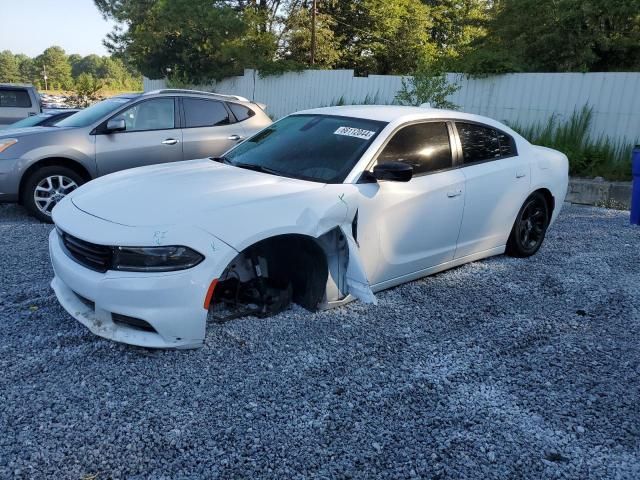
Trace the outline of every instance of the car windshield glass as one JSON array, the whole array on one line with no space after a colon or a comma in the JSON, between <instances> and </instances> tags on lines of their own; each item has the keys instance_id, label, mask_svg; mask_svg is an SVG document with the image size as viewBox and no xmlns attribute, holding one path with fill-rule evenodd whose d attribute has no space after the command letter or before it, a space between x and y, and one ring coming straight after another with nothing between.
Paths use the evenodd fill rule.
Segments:
<instances>
[{"instance_id":1,"label":"car windshield glass","mask_svg":"<svg viewBox=\"0 0 640 480\"><path fill-rule=\"evenodd\" d=\"M39 115L30 116L9 125L7 128L22 128L34 126L43 121L48 115L39 114Z\"/></svg>"},{"instance_id":2,"label":"car windshield glass","mask_svg":"<svg viewBox=\"0 0 640 480\"><path fill-rule=\"evenodd\" d=\"M386 122L339 116L302 114L287 117L271 125L227 153L225 157L228 163L244 168L290 177L325 183L341 183L346 177L364 152L382 129L386 126Z\"/></svg>"},{"instance_id":3,"label":"car windshield glass","mask_svg":"<svg viewBox=\"0 0 640 480\"><path fill-rule=\"evenodd\" d=\"M92 124L111 112L115 110L131 100L130 98L117 97L104 100L74 114L56 124L57 127L85 127Z\"/></svg>"}]
</instances>

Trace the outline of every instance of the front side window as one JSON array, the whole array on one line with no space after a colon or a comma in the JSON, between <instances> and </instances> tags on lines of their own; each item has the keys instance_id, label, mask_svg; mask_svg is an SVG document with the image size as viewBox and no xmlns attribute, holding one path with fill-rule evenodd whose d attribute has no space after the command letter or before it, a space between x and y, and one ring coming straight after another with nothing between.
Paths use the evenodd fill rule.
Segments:
<instances>
[{"instance_id":1,"label":"front side window","mask_svg":"<svg viewBox=\"0 0 640 480\"><path fill-rule=\"evenodd\" d=\"M127 103L131 101L131 99L122 97L114 97L102 101L95 104L74 114L69 117L62 120L55 125L59 127L86 127L96 122L105 116L123 106Z\"/></svg>"},{"instance_id":2,"label":"front side window","mask_svg":"<svg viewBox=\"0 0 640 480\"><path fill-rule=\"evenodd\" d=\"M175 110L173 98L161 98L138 103L113 118L118 119L125 119L126 131L127 132L173 129L175 126Z\"/></svg>"},{"instance_id":3,"label":"front side window","mask_svg":"<svg viewBox=\"0 0 640 480\"><path fill-rule=\"evenodd\" d=\"M291 115L271 125L239 145L228 153L225 158L228 163L273 174L325 183L342 183L362 155L387 123L378 121L338 116L308 114L310 115Z\"/></svg>"},{"instance_id":4,"label":"front side window","mask_svg":"<svg viewBox=\"0 0 640 480\"><path fill-rule=\"evenodd\" d=\"M398 162L406 163L412 166L415 175L451 168L453 164L448 128L446 122L429 122L406 126L398 131L391 139L380 154L377 163Z\"/></svg>"},{"instance_id":5,"label":"front side window","mask_svg":"<svg viewBox=\"0 0 640 480\"><path fill-rule=\"evenodd\" d=\"M15 108L29 108L32 106L30 97L26 90L18 89L0 89L0 107Z\"/></svg>"},{"instance_id":6,"label":"front side window","mask_svg":"<svg viewBox=\"0 0 640 480\"><path fill-rule=\"evenodd\" d=\"M189 98L184 98L183 102L186 124L186 128L201 127L209 127L213 126L226 125L230 123L228 113L222 102L203 99Z\"/></svg>"},{"instance_id":7,"label":"front side window","mask_svg":"<svg viewBox=\"0 0 640 480\"><path fill-rule=\"evenodd\" d=\"M496 159L501 156L500 144L497 130L489 127L476 124L460 122L456 122L456 126L462 146L463 154L463 163L466 164Z\"/></svg>"}]
</instances>

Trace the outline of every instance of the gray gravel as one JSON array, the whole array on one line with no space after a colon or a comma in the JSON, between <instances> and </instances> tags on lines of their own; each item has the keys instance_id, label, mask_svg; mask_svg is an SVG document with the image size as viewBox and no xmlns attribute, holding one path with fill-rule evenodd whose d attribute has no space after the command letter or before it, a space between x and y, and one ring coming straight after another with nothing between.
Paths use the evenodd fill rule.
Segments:
<instances>
[{"instance_id":1,"label":"gray gravel","mask_svg":"<svg viewBox=\"0 0 640 480\"><path fill-rule=\"evenodd\" d=\"M17 207L0 206L0 423L0 478L81 478L97 474L97 478L411 478L640 478L640 229L628 226L628 212L567 206L539 254L525 261L501 257L471 264L379 294L378 307L356 303L328 312L310 314L296 308L269 320L242 319L223 325L209 325L205 348L193 351L152 351L120 345L95 337L60 308L48 286L51 275L45 239L51 227L32 222Z\"/></svg>"}]
</instances>

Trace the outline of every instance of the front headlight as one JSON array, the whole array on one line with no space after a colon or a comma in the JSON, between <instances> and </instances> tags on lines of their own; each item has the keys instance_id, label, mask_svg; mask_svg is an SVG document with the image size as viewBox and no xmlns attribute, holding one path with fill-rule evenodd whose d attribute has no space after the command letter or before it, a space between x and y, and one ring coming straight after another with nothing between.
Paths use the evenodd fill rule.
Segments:
<instances>
[{"instance_id":1,"label":"front headlight","mask_svg":"<svg viewBox=\"0 0 640 480\"><path fill-rule=\"evenodd\" d=\"M112 268L119 271L152 272L165 272L181 270L191 268L200 263L204 258L201 254L185 246L159 246L157 247L115 247L112 262Z\"/></svg>"},{"instance_id":2,"label":"front headlight","mask_svg":"<svg viewBox=\"0 0 640 480\"><path fill-rule=\"evenodd\" d=\"M7 149L18 142L18 139L14 138L7 138L5 139L0 139L0 153Z\"/></svg>"}]
</instances>

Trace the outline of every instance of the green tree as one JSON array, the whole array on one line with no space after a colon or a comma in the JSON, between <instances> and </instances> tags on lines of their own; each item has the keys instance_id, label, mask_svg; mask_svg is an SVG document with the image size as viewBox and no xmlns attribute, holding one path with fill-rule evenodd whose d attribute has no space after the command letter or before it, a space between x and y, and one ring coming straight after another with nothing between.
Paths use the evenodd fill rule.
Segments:
<instances>
[{"instance_id":1,"label":"green tree","mask_svg":"<svg viewBox=\"0 0 640 480\"><path fill-rule=\"evenodd\" d=\"M336 66L342 68L354 68L358 74L376 73L381 74L405 74L415 69L419 62L431 59L437 55L437 45L430 36L430 29L434 26L430 6L415 0L355 0L349 3L337 0L328 0L319 7L323 13L330 15L335 23L334 36L339 39L341 56Z\"/></svg>"},{"instance_id":2,"label":"green tree","mask_svg":"<svg viewBox=\"0 0 640 480\"><path fill-rule=\"evenodd\" d=\"M75 79L82 73L81 68L81 64L83 57L78 54L70 54L67 59L71 68L71 76Z\"/></svg>"},{"instance_id":3,"label":"green tree","mask_svg":"<svg viewBox=\"0 0 640 480\"><path fill-rule=\"evenodd\" d=\"M640 0L627 0L616 2L605 0L498 0L493 6L491 18L487 25L487 34L463 60L464 69L472 73L501 73L507 71L549 71L554 72L577 71L606 71L637 70L640 66Z\"/></svg>"},{"instance_id":4,"label":"green tree","mask_svg":"<svg viewBox=\"0 0 640 480\"><path fill-rule=\"evenodd\" d=\"M305 66L311 66L312 36L311 32L312 16L309 8L294 8L287 17L282 42L283 58ZM332 68L340 58L339 42L336 38L333 30L335 23L330 15L318 13L316 20L316 41L315 66L322 68Z\"/></svg>"},{"instance_id":5,"label":"green tree","mask_svg":"<svg viewBox=\"0 0 640 480\"><path fill-rule=\"evenodd\" d=\"M13 53L8 50L3 50L5 51L0 52L0 82L13 83L18 82L21 80L20 76L19 65Z\"/></svg>"},{"instance_id":6,"label":"green tree","mask_svg":"<svg viewBox=\"0 0 640 480\"><path fill-rule=\"evenodd\" d=\"M16 54L15 58L18 65L20 81L26 83L32 83L38 85L41 79L39 73L38 68L33 59L24 54Z\"/></svg>"},{"instance_id":7,"label":"green tree","mask_svg":"<svg viewBox=\"0 0 640 480\"><path fill-rule=\"evenodd\" d=\"M96 4L104 15L124 24L125 28L112 32L105 43L111 52L130 62L144 74L152 79L167 76L173 80L197 83L241 73L243 68L261 65L265 61L273 61L276 49L276 36L265 29L264 19L258 18L255 9L240 10L231 6L232 2L205 0L177 0L169 1L133 0L96 0Z\"/></svg>"},{"instance_id":8,"label":"green tree","mask_svg":"<svg viewBox=\"0 0 640 480\"><path fill-rule=\"evenodd\" d=\"M460 85L449 83L445 72L440 69L436 64L426 62L421 64L415 72L412 77L402 79L402 88L397 93L395 99L399 104L418 106L424 103L429 103L433 108L456 109L460 107L448 100L448 97L460 89Z\"/></svg>"},{"instance_id":9,"label":"green tree","mask_svg":"<svg viewBox=\"0 0 640 480\"><path fill-rule=\"evenodd\" d=\"M102 81L94 77L88 73L81 73L76 80L74 88L74 97L72 101L77 107L82 108L86 107L98 100L98 92L102 89L104 85Z\"/></svg>"},{"instance_id":10,"label":"green tree","mask_svg":"<svg viewBox=\"0 0 640 480\"><path fill-rule=\"evenodd\" d=\"M36 59L36 63L42 68L46 68L48 79L48 87L54 89L64 89L69 88L73 85L71 73L71 68L65 52L61 47L53 46L48 48Z\"/></svg>"},{"instance_id":11,"label":"green tree","mask_svg":"<svg viewBox=\"0 0 640 480\"><path fill-rule=\"evenodd\" d=\"M432 20L432 25L429 32L432 40L438 48L440 60L449 65L456 59L470 51L474 42L486 35L486 24L490 17L492 1L486 0L422 0L422 2L430 7L430 13Z\"/></svg>"},{"instance_id":12,"label":"green tree","mask_svg":"<svg viewBox=\"0 0 640 480\"><path fill-rule=\"evenodd\" d=\"M74 77L78 77L80 74L84 73L89 74L95 77L100 76L104 73L103 68L104 59L100 56L95 54L91 54L81 58L75 66L72 72Z\"/></svg>"}]
</instances>

